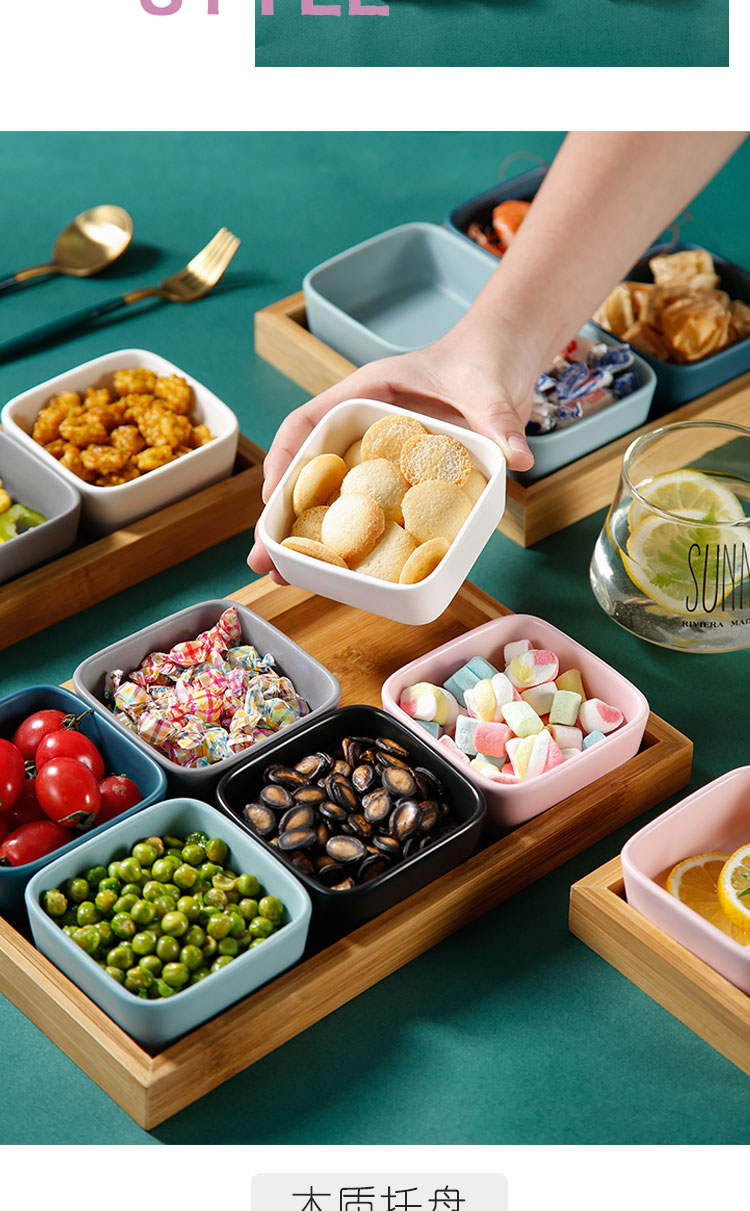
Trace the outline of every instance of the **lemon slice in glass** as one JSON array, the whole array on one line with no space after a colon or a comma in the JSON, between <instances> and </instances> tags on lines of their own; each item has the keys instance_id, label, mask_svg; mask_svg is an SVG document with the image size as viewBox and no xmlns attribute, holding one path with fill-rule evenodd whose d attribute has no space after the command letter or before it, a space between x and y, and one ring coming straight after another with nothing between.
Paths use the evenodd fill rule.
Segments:
<instances>
[{"instance_id":1,"label":"lemon slice in glass","mask_svg":"<svg viewBox=\"0 0 750 1211\"><path fill-rule=\"evenodd\" d=\"M742 504L735 494L717 479L695 470L686 468L659 474L636 486L639 495L658 509L683 517L693 519L698 518L714 522L730 522L742 520L744 516ZM630 507L628 522L632 533L649 513L639 500L634 500Z\"/></svg>"},{"instance_id":2,"label":"lemon slice in glass","mask_svg":"<svg viewBox=\"0 0 750 1211\"><path fill-rule=\"evenodd\" d=\"M704 523L702 518L673 521L655 514L647 516L627 540L627 552L622 553L623 563L632 582L646 596L672 614L701 616L728 600L730 593L739 589L742 574L750 564L750 536L746 528ZM747 549L743 558L742 545Z\"/></svg>"}]
</instances>

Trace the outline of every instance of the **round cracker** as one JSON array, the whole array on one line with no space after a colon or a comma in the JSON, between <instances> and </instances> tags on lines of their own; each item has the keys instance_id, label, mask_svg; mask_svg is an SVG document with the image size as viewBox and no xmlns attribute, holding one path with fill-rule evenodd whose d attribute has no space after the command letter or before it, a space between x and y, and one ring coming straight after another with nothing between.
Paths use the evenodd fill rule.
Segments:
<instances>
[{"instance_id":1,"label":"round cracker","mask_svg":"<svg viewBox=\"0 0 750 1211\"><path fill-rule=\"evenodd\" d=\"M383 510L387 521L403 523L401 503L409 486L395 463L383 458L366 460L350 470L341 485L341 494L361 493L376 501Z\"/></svg>"},{"instance_id":2,"label":"round cracker","mask_svg":"<svg viewBox=\"0 0 750 1211\"><path fill-rule=\"evenodd\" d=\"M291 531L291 536L310 539L320 542L322 520L327 510L326 504L306 509L300 516L296 518Z\"/></svg>"},{"instance_id":3,"label":"round cracker","mask_svg":"<svg viewBox=\"0 0 750 1211\"><path fill-rule=\"evenodd\" d=\"M429 480L444 480L461 486L470 474L472 467L470 455L463 445L455 437L445 434L427 434L427 435L407 441L402 448L400 459L400 468L407 481L412 485Z\"/></svg>"},{"instance_id":4,"label":"round cracker","mask_svg":"<svg viewBox=\"0 0 750 1211\"><path fill-rule=\"evenodd\" d=\"M362 462L362 439L358 439L348 447L344 453L343 458L349 470Z\"/></svg>"},{"instance_id":5,"label":"round cracker","mask_svg":"<svg viewBox=\"0 0 750 1211\"><path fill-rule=\"evenodd\" d=\"M351 493L340 497L329 507L323 520L321 532L323 543L335 551L346 561L358 561L369 553L385 530L385 516L381 507L367 495L356 493Z\"/></svg>"},{"instance_id":6,"label":"round cracker","mask_svg":"<svg viewBox=\"0 0 750 1211\"><path fill-rule=\"evenodd\" d=\"M407 414L394 414L385 416L374 422L363 435L361 449L362 459L387 458L398 464L402 447L406 440L427 434L425 426L414 416Z\"/></svg>"},{"instance_id":7,"label":"round cracker","mask_svg":"<svg viewBox=\"0 0 750 1211\"><path fill-rule=\"evenodd\" d=\"M461 484L461 488L469 498L473 506L477 501L487 485L487 480L477 468L473 466L466 480Z\"/></svg>"},{"instance_id":8,"label":"round cracker","mask_svg":"<svg viewBox=\"0 0 750 1211\"><path fill-rule=\"evenodd\" d=\"M346 564L339 554L321 542L303 537L290 537L283 540L280 545L296 552L334 565L338 567L347 568Z\"/></svg>"},{"instance_id":9,"label":"round cracker","mask_svg":"<svg viewBox=\"0 0 750 1211\"><path fill-rule=\"evenodd\" d=\"M348 469L343 459L339 455L326 453L314 457L301 468L293 489L292 502L295 514L299 517L309 508L326 504L339 489Z\"/></svg>"},{"instance_id":10,"label":"round cracker","mask_svg":"<svg viewBox=\"0 0 750 1211\"><path fill-rule=\"evenodd\" d=\"M434 538L444 538L450 543L454 539L471 512L471 501L464 491L455 484L444 480L426 480L411 487L404 496L402 504L405 527L420 544Z\"/></svg>"},{"instance_id":11,"label":"round cracker","mask_svg":"<svg viewBox=\"0 0 750 1211\"><path fill-rule=\"evenodd\" d=\"M424 579L434 571L448 550L450 545L445 538L434 538L418 546L406 561L400 573L399 582L403 584L412 584Z\"/></svg>"},{"instance_id":12,"label":"round cracker","mask_svg":"<svg viewBox=\"0 0 750 1211\"><path fill-rule=\"evenodd\" d=\"M370 553L361 560L350 565L354 571L379 579L398 583L404 565L415 550L416 542L412 535L408 534L402 527L394 522L388 520L383 534Z\"/></svg>"}]
</instances>

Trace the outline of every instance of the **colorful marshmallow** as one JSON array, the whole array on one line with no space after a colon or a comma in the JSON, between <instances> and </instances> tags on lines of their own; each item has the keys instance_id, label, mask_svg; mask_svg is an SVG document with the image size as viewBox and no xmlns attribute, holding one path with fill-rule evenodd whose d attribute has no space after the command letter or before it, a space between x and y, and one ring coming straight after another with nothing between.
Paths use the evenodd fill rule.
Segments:
<instances>
[{"instance_id":1,"label":"colorful marshmallow","mask_svg":"<svg viewBox=\"0 0 750 1211\"><path fill-rule=\"evenodd\" d=\"M521 699L520 701L507 703L503 708L503 718L508 726L517 737L524 738L542 732L543 724L539 716L529 703Z\"/></svg>"},{"instance_id":2,"label":"colorful marshmallow","mask_svg":"<svg viewBox=\"0 0 750 1211\"><path fill-rule=\"evenodd\" d=\"M590 698L581 704L578 719L579 724L585 733L591 733L596 730L606 735L616 729L623 721L624 716L618 709L607 704L597 698Z\"/></svg>"},{"instance_id":3,"label":"colorful marshmallow","mask_svg":"<svg viewBox=\"0 0 750 1211\"><path fill-rule=\"evenodd\" d=\"M585 750L591 747L595 744L605 739L604 733L599 730L594 730L583 737L582 749Z\"/></svg>"},{"instance_id":4,"label":"colorful marshmallow","mask_svg":"<svg viewBox=\"0 0 750 1211\"><path fill-rule=\"evenodd\" d=\"M473 717L490 722L497 722L502 721L502 707L509 701L517 700L520 696L518 692L504 673L495 673L491 679L485 678L477 682L475 686L465 691L465 706L468 713Z\"/></svg>"},{"instance_id":5,"label":"colorful marshmallow","mask_svg":"<svg viewBox=\"0 0 750 1211\"><path fill-rule=\"evenodd\" d=\"M556 681L552 680L522 691L520 697L532 707L537 714L541 716L549 714L557 689Z\"/></svg>"},{"instance_id":6,"label":"colorful marshmallow","mask_svg":"<svg viewBox=\"0 0 750 1211\"><path fill-rule=\"evenodd\" d=\"M524 690L551 680L556 679L559 671L559 661L555 654L550 651L537 649L531 649L513 657L505 671L512 683L520 690Z\"/></svg>"},{"instance_id":7,"label":"colorful marshmallow","mask_svg":"<svg viewBox=\"0 0 750 1211\"><path fill-rule=\"evenodd\" d=\"M580 694L582 700L585 700L586 695L581 674L579 670L575 669L569 669L559 675L557 679L557 688L560 690L568 690Z\"/></svg>"},{"instance_id":8,"label":"colorful marshmallow","mask_svg":"<svg viewBox=\"0 0 750 1211\"><path fill-rule=\"evenodd\" d=\"M583 734L580 728L573 726L568 726L560 724L550 724L549 729L558 746L562 749L566 749L570 748L580 751L582 747Z\"/></svg>"},{"instance_id":9,"label":"colorful marshmallow","mask_svg":"<svg viewBox=\"0 0 750 1211\"><path fill-rule=\"evenodd\" d=\"M399 705L410 717L420 720L435 722L447 731L451 731L459 714L459 706L454 696L443 688L426 682L420 682L404 690L399 700Z\"/></svg>"},{"instance_id":10,"label":"colorful marshmallow","mask_svg":"<svg viewBox=\"0 0 750 1211\"><path fill-rule=\"evenodd\" d=\"M557 690L553 698L549 713L549 724L559 724L571 727L576 724L582 702L580 694L567 690Z\"/></svg>"},{"instance_id":11,"label":"colorful marshmallow","mask_svg":"<svg viewBox=\"0 0 750 1211\"><path fill-rule=\"evenodd\" d=\"M524 654L532 649L532 645L531 641L527 639L507 643L504 647L503 654L506 666L510 664L514 657Z\"/></svg>"},{"instance_id":12,"label":"colorful marshmallow","mask_svg":"<svg viewBox=\"0 0 750 1211\"><path fill-rule=\"evenodd\" d=\"M473 736L473 742L478 755L496 758L504 757L506 752L506 743L511 734L511 730L506 724L498 722L489 722L477 721Z\"/></svg>"}]
</instances>

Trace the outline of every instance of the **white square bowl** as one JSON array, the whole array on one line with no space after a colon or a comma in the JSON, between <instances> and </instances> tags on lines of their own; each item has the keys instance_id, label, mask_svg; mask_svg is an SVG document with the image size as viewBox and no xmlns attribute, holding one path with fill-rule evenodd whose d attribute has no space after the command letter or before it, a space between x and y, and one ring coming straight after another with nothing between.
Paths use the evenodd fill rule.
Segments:
<instances>
[{"instance_id":1,"label":"white square bowl","mask_svg":"<svg viewBox=\"0 0 750 1211\"><path fill-rule=\"evenodd\" d=\"M157 1049L206 1021L298 961L304 951L312 909L311 900L299 880L247 832L208 804L186 798L161 801L122 821L43 867L27 884L25 897L33 939L38 949L127 1032L145 1046ZM283 926L260 946L250 949L216 973L168 998L150 1002L126 991L80 948L40 906L41 894L94 865L105 865L129 852L135 843L149 836L181 836L199 829L224 840L229 846L228 866L237 873L255 873L266 894L279 897L286 909Z\"/></svg>"},{"instance_id":2,"label":"white square bowl","mask_svg":"<svg viewBox=\"0 0 750 1211\"><path fill-rule=\"evenodd\" d=\"M319 422L298 451L272 495L258 521L257 531L280 574L289 582L317 594L408 625L420 625L436 619L450 603L497 526L505 507L506 462L499 445L471 430L370 399L353 399L337 405ZM294 518L292 495L298 472L310 459L322 453L342 454L377 420L387 415L416 415L431 433L453 435L467 448L473 463L487 479L487 485L438 567L422 581L408 585L384 581L307 557L280 544L290 534Z\"/></svg>"},{"instance_id":3,"label":"white square bowl","mask_svg":"<svg viewBox=\"0 0 750 1211\"><path fill-rule=\"evenodd\" d=\"M623 712L624 720L620 727L579 755L544 773L517 784L502 784L494 782L463 762L457 763L462 771L483 793L487 804L487 824L493 832L502 832L520 825L615 769L638 752L648 718L649 706L643 694L620 673L562 631L542 619L530 615L512 614L488 622L421 656L394 672L382 686L382 700L385 710L406 725L424 741L451 760L452 756L398 705L402 693L409 686L421 681L441 685L474 656L482 656L500 670L504 668L503 649L506 644L528 638L535 648L550 650L558 657L562 671L576 667L581 673L588 696L599 698Z\"/></svg>"},{"instance_id":4,"label":"white square bowl","mask_svg":"<svg viewBox=\"0 0 750 1211\"><path fill-rule=\"evenodd\" d=\"M76 537L81 509L81 500L79 492L71 487L37 454L33 455L4 431L0 431L0 480L14 503L20 503L43 514L47 520L19 535L0 544L0 586L32 568L56 558L72 545Z\"/></svg>"},{"instance_id":5,"label":"white square bowl","mask_svg":"<svg viewBox=\"0 0 750 1211\"><path fill-rule=\"evenodd\" d=\"M231 473L236 456L240 426L234 412L207 388L180 368L157 354L142 349L124 349L107 354L80 365L18 395L4 405L0 418L7 431L63 477L82 497L82 522L92 533L103 534L118 529L225 478ZM126 484L104 487L87 484L62 465L31 437L35 418L51 397L64 391L82 391L91 386L112 388L114 371L143 366L163 378L177 373L193 387L194 399L189 416L193 425L206 424L214 436L212 441Z\"/></svg>"},{"instance_id":6,"label":"white square bowl","mask_svg":"<svg viewBox=\"0 0 750 1211\"><path fill-rule=\"evenodd\" d=\"M629 904L666 933L744 992L750 995L750 948L731 938L669 893L665 888L666 874L679 861L703 853L716 852L729 854L750 841L750 769L750 765L731 770L696 791L653 820L631 837L622 850L621 858L626 897Z\"/></svg>"}]
</instances>

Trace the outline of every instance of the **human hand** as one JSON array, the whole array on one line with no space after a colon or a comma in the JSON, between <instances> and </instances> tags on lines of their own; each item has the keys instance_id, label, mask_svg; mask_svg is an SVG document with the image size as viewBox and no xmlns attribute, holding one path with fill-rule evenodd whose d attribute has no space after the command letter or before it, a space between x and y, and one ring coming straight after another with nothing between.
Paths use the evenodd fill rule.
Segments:
<instances>
[{"instance_id":1,"label":"human hand","mask_svg":"<svg viewBox=\"0 0 750 1211\"><path fill-rule=\"evenodd\" d=\"M537 370L532 365L524 374L522 358L477 358L450 336L432 347L369 363L290 414L280 426L264 462L263 499L266 503L304 439L331 408L347 399L368 397L471 428L496 442L503 450L510 470L527 470L534 462L524 435L524 427L531 408L531 389ZM253 571L270 574L278 583L282 583L264 546L257 538L247 560Z\"/></svg>"}]
</instances>

